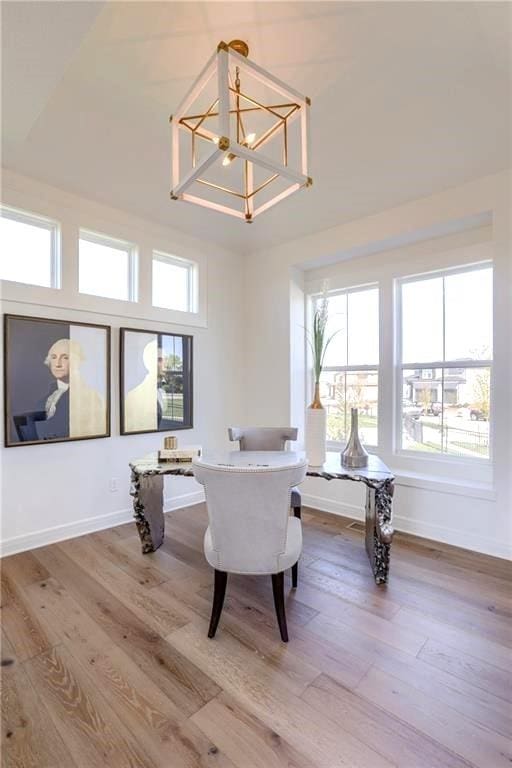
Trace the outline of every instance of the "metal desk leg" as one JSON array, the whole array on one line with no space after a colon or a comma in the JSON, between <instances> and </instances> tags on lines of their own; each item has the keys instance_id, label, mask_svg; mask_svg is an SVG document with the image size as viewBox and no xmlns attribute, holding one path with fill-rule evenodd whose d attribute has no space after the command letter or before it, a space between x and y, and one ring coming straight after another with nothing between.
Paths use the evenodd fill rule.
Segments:
<instances>
[{"instance_id":1,"label":"metal desk leg","mask_svg":"<svg viewBox=\"0 0 512 768\"><path fill-rule=\"evenodd\" d=\"M394 533L391 521L392 515L392 501L394 486L392 481L388 480L374 488L367 486L366 513L366 523L365 544L370 561L376 584L383 584L387 583L389 571L390 547Z\"/></svg>"},{"instance_id":2,"label":"metal desk leg","mask_svg":"<svg viewBox=\"0 0 512 768\"><path fill-rule=\"evenodd\" d=\"M159 474L151 474L139 475L132 470L130 493L133 497L134 517L141 541L143 554L154 551L160 547L163 541L165 523L163 511L163 497L164 477Z\"/></svg>"}]
</instances>

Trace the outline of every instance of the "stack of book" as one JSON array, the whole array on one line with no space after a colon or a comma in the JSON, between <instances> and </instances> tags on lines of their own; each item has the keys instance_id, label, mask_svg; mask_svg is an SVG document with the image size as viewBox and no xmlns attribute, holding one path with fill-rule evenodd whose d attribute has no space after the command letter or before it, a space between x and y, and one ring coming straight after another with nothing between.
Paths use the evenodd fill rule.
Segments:
<instances>
[{"instance_id":1,"label":"stack of book","mask_svg":"<svg viewBox=\"0 0 512 768\"><path fill-rule=\"evenodd\" d=\"M186 446L185 447L172 449L161 449L158 453L159 462L184 463L191 463L195 457L201 456L201 446Z\"/></svg>"}]
</instances>

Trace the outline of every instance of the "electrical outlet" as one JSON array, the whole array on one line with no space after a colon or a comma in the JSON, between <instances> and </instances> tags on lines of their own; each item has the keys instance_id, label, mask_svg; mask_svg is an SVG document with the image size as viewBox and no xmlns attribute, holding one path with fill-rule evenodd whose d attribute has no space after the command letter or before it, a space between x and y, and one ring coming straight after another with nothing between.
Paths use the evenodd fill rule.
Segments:
<instances>
[{"instance_id":1,"label":"electrical outlet","mask_svg":"<svg viewBox=\"0 0 512 768\"><path fill-rule=\"evenodd\" d=\"M117 492L118 490L118 478L114 477L110 479L110 482L109 487L111 492Z\"/></svg>"}]
</instances>

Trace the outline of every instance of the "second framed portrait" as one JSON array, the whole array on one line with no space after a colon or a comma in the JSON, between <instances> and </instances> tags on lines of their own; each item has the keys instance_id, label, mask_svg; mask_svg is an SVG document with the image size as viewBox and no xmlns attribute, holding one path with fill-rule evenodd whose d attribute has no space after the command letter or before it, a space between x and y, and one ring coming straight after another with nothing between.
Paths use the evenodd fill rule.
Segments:
<instances>
[{"instance_id":1,"label":"second framed portrait","mask_svg":"<svg viewBox=\"0 0 512 768\"><path fill-rule=\"evenodd\" d=\"M105 437L110 436L110 327L93 324L5 314L4 319L4 363L5 443L7 447Z\"/></svg>"},{"instance_id":2,"label":"second framed portrait","mask_svg":"<svg viewBox=\"0 0 512 768\"><path fill-rule=\"evenodd\" d=\"M120 395L121 435L191 429L193 425L193 337L189 335L145 331L136 329L120 328Z\"/></svg>"}]
</instances>

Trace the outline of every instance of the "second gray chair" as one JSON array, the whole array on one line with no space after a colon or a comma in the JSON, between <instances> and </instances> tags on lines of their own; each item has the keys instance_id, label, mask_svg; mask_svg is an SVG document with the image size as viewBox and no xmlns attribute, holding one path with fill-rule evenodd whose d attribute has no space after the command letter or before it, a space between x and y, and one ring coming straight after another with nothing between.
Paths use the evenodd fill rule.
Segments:
<instances>
[{"instance_id":1,"label":"second gray chair","mask_svg":"<svg viewBox=\"0 0 512 768\"><path fill-rule=\"evenodd\" d=\"M231 427L227 429L230 441L239 441L239 446L241 451L281 451L286 450L287 441L294 441L297 439L298 429L293 427ZM301 495L298 488L293 488L291 495L291 504L295 517L301 519Z\"/></svg>"}]
</instances>

